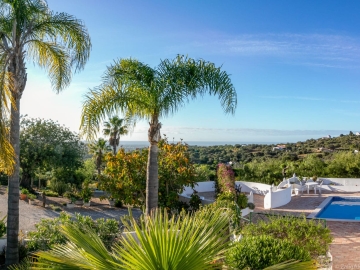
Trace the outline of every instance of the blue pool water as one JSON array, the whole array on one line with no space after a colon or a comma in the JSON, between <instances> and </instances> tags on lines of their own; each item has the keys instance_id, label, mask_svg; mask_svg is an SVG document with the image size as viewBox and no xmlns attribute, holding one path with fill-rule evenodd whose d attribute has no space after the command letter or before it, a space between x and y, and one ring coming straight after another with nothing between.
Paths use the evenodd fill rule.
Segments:
<instances>
[{"instance_id":1,"label":"blue pool water","mask_svg":"<svg viewBox=\"0 0 360 270\"><path fill-rule=\"evenodd\" d=\"M358 197L348 197L350 198L342 197L333 197L331 201L324 207L316 217L319 218L340 219L353 220L359 220L360 222L360 198Z\"/></svg>"}]
</instances>

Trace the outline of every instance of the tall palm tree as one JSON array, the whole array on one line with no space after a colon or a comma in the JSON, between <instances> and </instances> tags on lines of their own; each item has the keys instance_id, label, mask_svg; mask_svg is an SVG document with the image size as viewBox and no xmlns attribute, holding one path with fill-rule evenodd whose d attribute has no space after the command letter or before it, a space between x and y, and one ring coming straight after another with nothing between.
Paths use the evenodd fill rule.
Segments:
<instances>
[{"instance_id":1,"label":"tall palm tree","mask_svg":"<svg viewBox=\"0 0 360 270\"><path fill-rule=\"evenodd\" d=\"M104 122L104 126L103 133L105 136L109 136L109 143L113 148L113 154L116 155L116 150L120 143L120 136L128 134L132 124L132 120L131 117L120 118L117 116L113 116L115 117L110 118L108 122Z\"/></svg>"},{"instance_id":2,"label":"tall palm tree","mask_svg":"<svg viewBox=\"0 0 360 270\"><path fill-rule=\"evenodd\" d=\"M102 164L104 160L104 156L107 152L111 151L111 147L107 145L106 139L100 138L98 140L90 144L89 145L89 152L92 156L93 154L93 158L95 161L96 167L99 175L101 174L101 170Z\"/></svg>"},{"instance_id":3,"label":"tall palm tree","mask_svg":"<svg viewBox=\"0 0 360 270\"><path fill-rule=\"evenodd\" d=\"M162 60L159 65L154 69L134 59L125 59L117 61L108 68L101 85L88 93L83 104L81 127L82 133L93 139L99 130L100 124L106 115L119 111L126 112L140 119L145 119L149 121L148 139L150 144L147 169L146 206L146 213L150 214L151 209L158 207L158 167L157 160L161 126L160 119L176 112L191 99L208 94L218 96L225 113L234 113L237 102L237 96L228 74L217 67L212 63L201 60L195 60L182 56L178 56L173 60Z\"/></svg>"},{"instance_id":4,"label":"tall palm tree","mask_svg":"<svg viewBox=\"0 0 360 270\"><path fill-rule=\"evenodd\" d=\"M49 10L46 0L0 0L0 88L9 89L14 104L11 108L10 133L10 140L15 152L15 163L13 172L9 177L8 218L7 248L6 255L7 264L12 264L18 262L19 194L19 161L20 147L19 143L20 117L20 100L25 88L27 80L26 61L30 60L46 70L55 91L59 92L69 85L73 71L77 72L83 68L89 57L91 46L90 37L83 23L71 15L64 13L55 13Z\"/></svg>"}]
</instances>

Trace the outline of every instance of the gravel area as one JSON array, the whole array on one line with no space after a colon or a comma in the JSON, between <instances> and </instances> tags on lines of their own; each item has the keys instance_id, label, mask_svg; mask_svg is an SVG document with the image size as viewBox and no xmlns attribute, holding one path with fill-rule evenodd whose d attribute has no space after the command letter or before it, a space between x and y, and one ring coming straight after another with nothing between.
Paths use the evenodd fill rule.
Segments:
<instances>
[{"instance_id":1,"label":"gravel area","mask_svg":"<svg viewBox=\"0 0 360 270\"><path fill-rule=\"evenodd\" d=\"M129 210L126 208L110 208L106 200L100 201L100 198L92 198L90 207L77 206L71 209L66 208L63 204L69 200L62 198L47 197L46 206L44 209L42 200L35 200L33 205L29 205L28 201L21 200L19 201L20 211L19 224L20 228L19 229L24 232L35 230L35 226L41 219L58 217L61 211L64 211L72 215L78 213L90 216L94 219L103 218L113 218L119 220L120 216L127 215ZM8 196L6 192L6 187L0 185L0 218L7 214ZM141 211L134 207L132 210L134 217L138 217L141 215ZM57 207L57 211L53 210Z\"/></svg>"}]
</instances>

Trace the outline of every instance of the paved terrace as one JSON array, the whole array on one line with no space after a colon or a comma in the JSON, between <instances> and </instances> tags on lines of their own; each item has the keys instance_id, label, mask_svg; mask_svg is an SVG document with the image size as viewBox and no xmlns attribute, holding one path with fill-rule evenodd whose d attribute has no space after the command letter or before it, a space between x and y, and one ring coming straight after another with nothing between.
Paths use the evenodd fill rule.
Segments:
<instances>
[{"instance_id":1,"label":"paved terrace","mask_svg":"<svg viewBox=\"0 0 360 270\"><path fill-rule=\"evenodd\" d=\"M330 247L330 251L333 257L333 270L342 269L360 269L360 222L343 222L327 221L327 225L330 229L334 238ZM305 213L306 216L314 210L329 196L360 196L360 192L354 193L347 193L333 192L331 193L323 190L322 195L314 194L311 190L309 195L305 191L303 195L293 196L291 202L281 207L272 209L270 211L286 214L291 214L298 215ZM254 202L256 206L254 212L267 212L270 210L265 210L263 207L264 196L254 195Z\"/></svg>"}]
</instances>

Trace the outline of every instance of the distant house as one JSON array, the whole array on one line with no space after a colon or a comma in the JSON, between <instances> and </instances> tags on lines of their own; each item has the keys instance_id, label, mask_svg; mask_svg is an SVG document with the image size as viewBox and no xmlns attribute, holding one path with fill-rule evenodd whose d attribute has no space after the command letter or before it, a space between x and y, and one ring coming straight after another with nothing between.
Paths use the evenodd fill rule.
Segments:
<instances>
[{"instance_id":1,"label":"distant house","mask_svg":"<svg viewBox=\"0 0 360 270\"><path fill-rule=\"evenodd\" d=\"M331 135L326 135L328 136L323 137L323 139L327 139L332 138Z\"/></svg>"},{"instance_id":2,"label":"distant house","mask_svg":"<svg viewBox=\"0 0 360 270\"><path fill-rule=\"evenodd\" d=\"M356 132L355 134L356 136L360 136L360 132Z\"/></svg>"},{"instance_id":3,"label":"distant house","mask_svg":"<svg viewBox=\"0 0 360 270\"><path fill-rule=\"evenodd\" d=\"M286 149L286 145L277 145L277 146L272 148L272 151L282 151Z\"/></svg>"}]
</instances>

